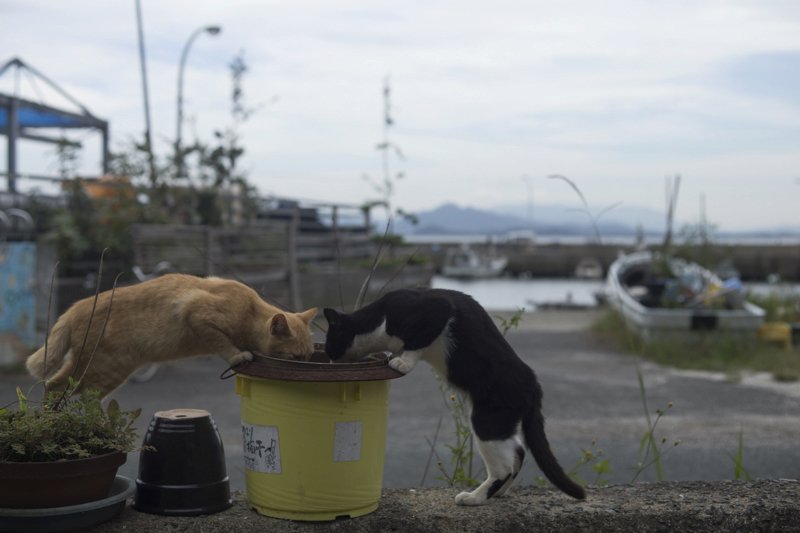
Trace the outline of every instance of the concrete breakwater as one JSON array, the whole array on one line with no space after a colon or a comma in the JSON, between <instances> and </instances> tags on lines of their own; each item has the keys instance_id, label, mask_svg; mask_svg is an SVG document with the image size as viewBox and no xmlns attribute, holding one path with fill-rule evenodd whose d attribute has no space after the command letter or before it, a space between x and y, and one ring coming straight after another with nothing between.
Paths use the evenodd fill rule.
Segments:
<instances>
[{"instance_id":1,"label":"concrete breakwater","mask_svg":"<svg viewBox=\"0 0 800 533\"><path fill-rule=\"evenodd\" d=\"M493 251L508 258L507 272L513 276L548 277L573 277L580 263L587 261L598 262L604 273L619 254L635 251L631 245L584 243L580 244L566 243L554 243L529 245L480 243L471 245L472 249L481 252ZM710 244L708 245L686 246L677 245L672 248L676 255L716 268L734 267L744 281L765 281L769 275L778 275L782 281L800 281L800 244ZM419 245L408 245L408 249L418 249L418 253L425 254L431 257L438 270L444 262L448 250L460 246L455 244L423 244ZM648 246L653 250L659 250L658 246Z\"/></svg>"}]
</instances>

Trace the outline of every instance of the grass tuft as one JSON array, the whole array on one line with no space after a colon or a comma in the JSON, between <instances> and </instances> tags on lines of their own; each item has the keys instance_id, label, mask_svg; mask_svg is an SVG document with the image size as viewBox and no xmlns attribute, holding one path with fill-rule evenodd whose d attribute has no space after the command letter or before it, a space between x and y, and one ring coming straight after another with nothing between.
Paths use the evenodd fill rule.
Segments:
<instances>
[{"instance_id":1,"label":"grass tuft","mask_svg":"<svg viewBox=\"0 0 800 533\"><path fill-rule=\"evenodd\" d=\"M656 363L682 369L716 371L733 377L748 371L771 373L777 381L797 381L800 377L800 355L796 349L788 351L776 345L758 342L753 340L743 342L741 335L723 333L718 331L705 333L695 332L690 339L685 337L669 339L646 340L628 329L619 313L609 309L592 326L593 333L603 342L609 343L621 351L637 354Z\"/></svg>"}]
</instances>

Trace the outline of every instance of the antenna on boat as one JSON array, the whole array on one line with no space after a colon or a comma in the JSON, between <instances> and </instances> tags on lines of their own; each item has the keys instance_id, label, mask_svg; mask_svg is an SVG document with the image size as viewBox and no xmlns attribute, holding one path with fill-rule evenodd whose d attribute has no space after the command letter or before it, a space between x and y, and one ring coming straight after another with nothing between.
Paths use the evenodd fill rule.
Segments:
<instances>
[{"instance_id":1,"label":"antenna on boat","mask_svg":"<svg viewBox=\"0 0 800 533\"><path fill-rule=\"evenodd\" d=\"M666 231L664 241L662 245L662 254L666 257L669 253L672 241L673 225L681 178L681 174L676 174L671 178L668 176L665 181L667 210Z\"/></svg>"}]
</instances>

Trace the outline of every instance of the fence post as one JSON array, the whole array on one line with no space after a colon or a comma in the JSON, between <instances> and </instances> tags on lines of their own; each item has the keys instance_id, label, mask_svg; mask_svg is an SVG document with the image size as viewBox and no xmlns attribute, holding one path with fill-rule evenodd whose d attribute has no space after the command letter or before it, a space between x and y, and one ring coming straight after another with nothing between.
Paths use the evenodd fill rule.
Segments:
<instances>
[{"instance_id":1,"label":"fence post","mask_svg":"<svg viewBox=\"0 0 800 533\"><path fill-rule=\"evenodd\" d=\"M368 235L369 234L371 229L371 208L365 206L363 210L364 220L364 225L365 231Z\"/></svg>"},{"instance_id":2,"label":"fence post","mask_svg":"<svg viewBox=\"0 0 800 533\"><path fill-rule=\"evenodd\" d=\"M333 240L334 250L336 255L337 265L340 263L342 252L341 248L342 244L342 239L340 238L338 224L338 206L334 205L332 208L332 215L331 219L333 236Z\"/></svg>"},{"instance_id":3,"label":"fence post","mask_svg":"<svg viewBox=\"0 0 800 533\"><path fill-rule=\"evenodd\" d=\"M206 253L205 252L206 265L205 266L206 276L212 276L215 274L214 263L212 257L213 231L211 226L204 226L205 232L205 243Z\"/></svg>"},{"instance_id":4,"label":"fence post","mask_svg":"<svg viewBox=\"0 0 800 533\"><path fill-rule=\"evenodd\" d=\"M299 207L295 206L293 210L291 221L288 228L288 250L287 259L288 261L287 270L289 289L289 299L291 310L297 312L302 308L302 304L299 289L298 269L297 260L297 238L299 230L300 218L300 212Z\"/></svg>"}]
</instances>

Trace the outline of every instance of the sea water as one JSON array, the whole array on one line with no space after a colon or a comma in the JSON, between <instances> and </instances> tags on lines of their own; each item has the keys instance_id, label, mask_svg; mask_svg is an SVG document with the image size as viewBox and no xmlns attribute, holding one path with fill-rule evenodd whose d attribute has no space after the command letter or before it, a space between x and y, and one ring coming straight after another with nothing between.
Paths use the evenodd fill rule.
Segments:
<instances>
[{"instance_id":1,"label":"sea water","mask_svg":"<svg viewBox=\"0 0 800 533\"><path fill-rule=\"evenodd\" d=\"M585 280L562 278L540 278L530 279L498 278L474 280L466 280L454 279L441 276L433 276L432 287L457 290L469 294L487 310L515 310L519 309L534 310L538 304L568 303L591 306L596 305L595 293L604 290L605 280Z\"/></svg>"},{"instance_id":2,"label":"sea water","mask_svg":"<svg viewBox=\"0 0 800 533\"><path fill-rule=\"evenodd\" d=\"M604 292L606 280L590 280L563 278L535 278L531 279L499 278L472 280L463 280L434 275L432 287L457 290L469 294L486 309L495 311L524 309L528 311L536 310L537 305L548 304L562 304L567 303L590 306L598 305L595 294ZM794 283L744 283L745 290L758 294L767 294L772 293L800 295L800 284Z\"/></svg>"}]
</instances>

